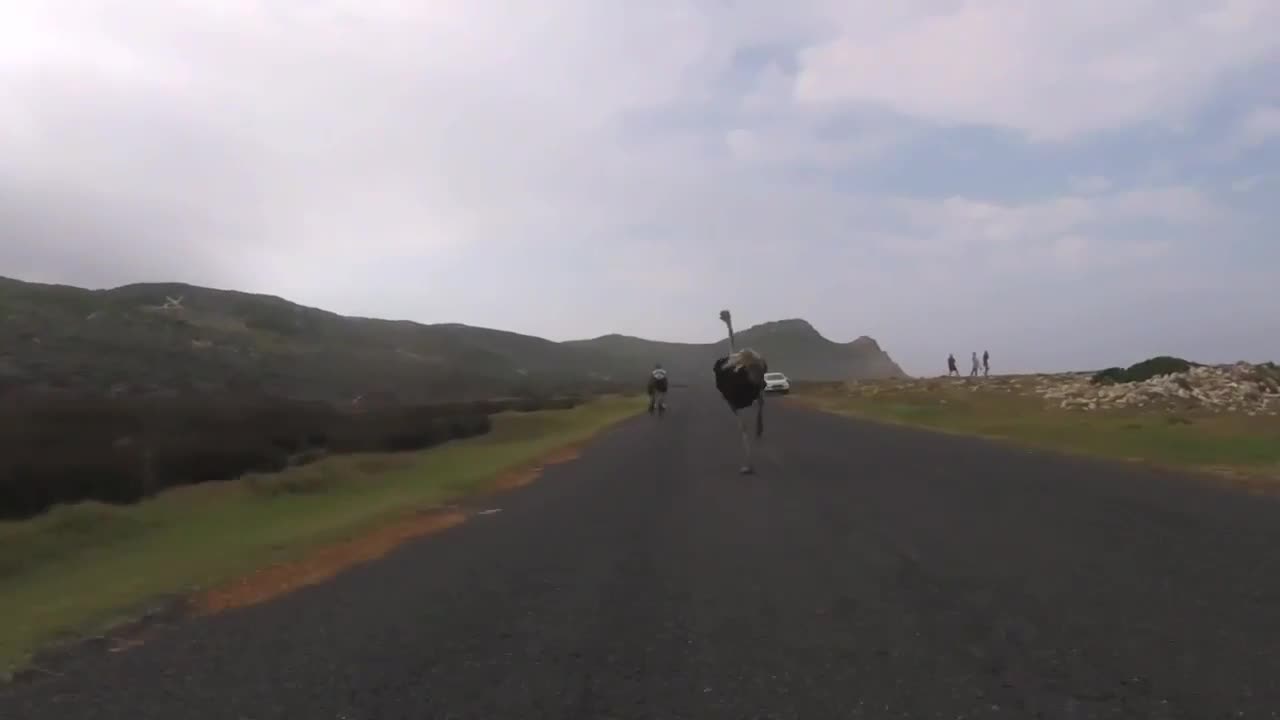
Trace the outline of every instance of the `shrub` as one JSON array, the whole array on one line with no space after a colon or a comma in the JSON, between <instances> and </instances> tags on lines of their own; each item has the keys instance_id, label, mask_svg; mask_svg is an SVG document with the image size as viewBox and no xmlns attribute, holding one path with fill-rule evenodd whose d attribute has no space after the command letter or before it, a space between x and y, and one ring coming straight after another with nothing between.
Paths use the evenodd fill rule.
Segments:
<instances>
[{"instance_id":1,"label":"shrub","mask_svg":"<svg viewBox=\"0 0 1280 720\"><path fill-rule=\"evenodd\" d=\"M290 456L289 461L289 466L303 466L311 464L325 458L328 454L327 450L322 447L312 447Z\"/></svg>"},{"instance_id":2,"label":"shrub","mask_svg":"<svg viewBox=\"0 0 1280 720\"><path fill-rule=\"evenodd\" d=\"M1097 372L1092 376L1091 381L1094 384L1115 384L1124 382L1125 372L1124 368L1116 367L1110 367Z\"/></svg>"},{"instance_id":3,"label":"shrub","mask_svg":"<svg viewBox=\"0 0 1280 720\"><path fill-rule=\"evenodd\" d=\"M69 393L23 393L0 400L0 519L31 517L59 504L93 501L127 505L174 486L234 479L248 474L257 491L267 494L307 492L324 485L317 476L300 468L272 481L270 473L311 463L329 453L382 453L424 449L452 440L486 434L492 429L491 414L508 410L525 411L572 408L582 401L578 396L531 395L486 401L387 407L354 412L320 403L306 403L257 395L111 398L75 396Z\"/></svg>"},{"instance_id":4,"label":"shrub","mask_svg":"<svg viewBox=\"0 0 1280 720\"><path fill-rule=\"evenodd\" d=\"M1110 384L1142 382L1160 376L1184 373L1197 365L1180 358L1169 356L1158 356L1143 361L1124 369L1116 367L1108 368L1095 373L1090 382L1096 384Z\"/></svg>"},{"instance_id":5,"label":"shrub","mask_svg":"<svg viewBox=\"0 0 1280 720\"><path fill-rule=\"evenodd\" d=\"M224 439L204 436L191 438L188 442L176 442L153 451L148 463L144 461L144 472L150 476L144 494L149 495L164 488L185 484L192 484L236 478L248 472L277 472L288 466L288 454L262 439L248 437Z\"/></svg>"},{"instance_id":6,"label":"shrub","mask_svg":"<svg viewBox=\"0 0 1280 720\"><path fill-rule=\"evenodd\" d=\"M396 407L363 413L344 413L326 405L260 398L89 399L65 396L23 397L0 406L0 518L28 518L56 505L90 500L115 504L132 503L172 486L234 479L249 473L274 473L293 465L305 464L329 452L390 452L422 449L452 440L488 433L493 403L454 403L449 405ZM287 484L296 480L283 480L283 492L298 492Z\"/></svg>"},{"instance_id":7,"label":"shrub","mask_svg":"<svg viewBox=\"0 0 1280 720\"><path fill-rule=\"evenodd\" d=\"M275 497L283 495L305 494L321 492L336 486L340 481L339 475L333 467L326 465L317 465L295 469L288 472L269 474L254 473L245 477L245 483L253 493L268 497Z\"/></svg>"}]
</instances>

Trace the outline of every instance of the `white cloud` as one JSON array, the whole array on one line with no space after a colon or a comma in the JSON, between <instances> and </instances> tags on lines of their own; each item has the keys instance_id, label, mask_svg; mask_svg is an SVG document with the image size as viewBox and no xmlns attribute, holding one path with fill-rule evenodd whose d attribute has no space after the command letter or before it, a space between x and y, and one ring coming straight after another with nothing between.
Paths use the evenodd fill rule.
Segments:
<instances>
[{"instance_id":1,"label":"white cloud","mask_svg":"<svg viewBox=\"0 0 1280 720\"><path fill-rule=\"evenodd\" d=\"M1076 269L1084 266L1088 260L1092 247L1092 241L1085 237L1077 235L1064 235L1054 241L1052 247L1052 254L1059 263L1071 269Z\"/></svg>"},{"instance_id":2,"label":"white cloud","mask_svg":"<svg viewBox=\"0 0 1280 720\"><path fill-rule=\"evenodd\" d=\"M1112 183L1107 177L1101 176L1088 176L1086 177L1077 177L1071 178L1070 183L1071 188L1074 192L1082 194L1094 194L1106 191L1112 187Z\"/></svg>"},{"instance_id":3,"label":"white cloud","mask_svg":"<svg viewBox=\"0 0 1280 720\"><path fill-rule=\"evenodd\" d=\"M1255 109L1246 114L1238 125L1234 142L1236 149L1245 149L1255 147L1271 141L1280 137L1280 106L1270 106Z\"/></svg>"},{"instance_id":4,"label":"white cloud","mask_svg":"<svg viewBox=\"0 0 1280 720\"><path fill-rule=\"evenodd\" d=\"M1062 140L1085 133L1151 123L1175 126L1179 116L1215 90L1215 84L1229 73L1277 58L1280 48L1280 4L1270 0L1235 0L1213 3L1161 0L1046 2L1031 3L1018 0L920 1L891 8L885 3L850 2L843 14L840 34L806 51L795 97L806 103L869 103L945 124L984 124L1013 129L1039 140Z\"/></svg>"},{"instance_id":5,"label":"white cloud","mask_svg":"<svg viewBox=\"0 0 1280 720\"><path fill-rule=\"evenodd\" d=\"M132 5L62 1L0 15L0 87L9 88L7 124L0 127L4 169L28 185L56 187L143 209L183 202L252 225L255 237L239 240L345 253L379 248L428 252L514 233L546 211L545 191L584 181L605 163L622 163L607 130L621 113L666 102L694 89L724 57L689 4L678 2L648 4L642 9L587 2L555 2L515 12L507 3L476 2L453 8L436 4L346 3L267 9L255 3L139 2ZM643 63L633 60L660 45Z\"/></svg>"},{"instance_id":6,"label":"white cloud","mask_svg":"<svg viewBox=\"0 0 1280 720\"><path fill-rule=\"evenodd\" d=\"M1103 207L1118 220L1150 219L1173 223L1201 223L1215 220L1224 221L1229 219L1231 212L1215 203L1199 190L1185 185L1132 189L1103 199Z\"/></svg>"},{"instance_id":7,"label":"white cloud","mask_svg":"<svg viewBox=\"0 0 1280 720\"><path fill-rule=\"evenodd\" d=\"M266 4L249 0L45 0L0 8L0 269L27 277L94 285L169 278L275 292L343 311L482 323L562 337L623 330L699 340L719 329L691 308L732 305L745 319L803 315L838 335L870 333L907 346L942 314L920 287L946 294L982 277L993 292L1021 292L1017 312L1041 312L1046 302L1026 277L1070 277L1177 255L1188 241L1150 234L1154 224L1227 242L1230 217L1207 193L1172 176L1137 188L1124 168L1083 179L1054 167L1026 168L1071 193L1030 200L1019 186L988 192L930 184L944 158L926 140L933 124L978 123L1056 139L1136 124L1177 124L1179 111L1202 106L1216 81L1274 56L1280 3L1264 0L1026 3L947 0L705 3L698 0L549 0L539 3L380 0ZM766 274L755 247L778 248ZM749 73L734 63L744 53L763 58ZM962 160L982 171L981 145Z\"/></svg>"},{"instance_id":8,"label":"white cloud","mask_svg":"<svg viewBox=\"0 0 1280 720\"><path fill-rule=\"evenodd\" d=\"M1280 176L1270 175L1256 174L1234 180L1230 186L1232 191L1236 193L1248 193L1273 182Z\"/></svg>"},{"instance_id":9,"label":"white cloud","mask_svg":"<svg viewBox=\"0 0 1280 720\"><path fill-rule=\"evenodd\" d=\"M1148 261L1171 250L1170 240L1130 234L1137 225L1149 233L1155 227L1169 238L1231 224L1235 214L1191 188L1175 186L1135 189L1107 194L1069 195L1023 203L1003 203L954 197L939 202L897 197L892 203L897 218L911 230L903 235L886 235L882 241L886 250L920 260L945 262L966 275L1067 269L1114 268Z\"/></svg>"}]
</instances>

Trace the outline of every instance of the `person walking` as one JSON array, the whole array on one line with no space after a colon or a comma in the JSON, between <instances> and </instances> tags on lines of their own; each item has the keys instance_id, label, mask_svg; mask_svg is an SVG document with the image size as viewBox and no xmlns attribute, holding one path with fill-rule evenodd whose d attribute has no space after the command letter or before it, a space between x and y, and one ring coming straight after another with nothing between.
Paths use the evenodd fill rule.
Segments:
<instances>
[{"instance_id":1,"label":"person walking","mask_svg":"<svg viewBox=\"0 0 1280 720\"><path fill-rule=\"evenodd\" d=\"M979 373L979 360L976 351L971 352L971 361L972 363L970 377L977 377Z\"/></svg>"},{"instance_id":2,"label":"person walking","mask_svg":"<svg viewBox=\"0 0 1280 720\"><path fill-rule=\"evenodd\" d=\"M947 359L948 369L948 376L959 376L956 359L955 359L953 354L949 354Z\"/></svg>"},{"instance_id":3,"label":"person walking","mask_svg":"<svg viewBox=\"0 0 1280 720\"><path fill-rule=\"evenodd\" d=\"M983 371L984 377L989 377L990 368L989 361L989 352L985 349L982 357Z\"/></svg>"}]
</instances>

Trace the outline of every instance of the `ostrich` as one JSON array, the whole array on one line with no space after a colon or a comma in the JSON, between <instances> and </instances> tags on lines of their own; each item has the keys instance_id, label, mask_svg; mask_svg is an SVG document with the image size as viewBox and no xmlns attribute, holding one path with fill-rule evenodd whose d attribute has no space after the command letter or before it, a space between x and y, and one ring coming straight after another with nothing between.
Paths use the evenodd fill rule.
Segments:
<instances>
[{"instance_id":1,"label":"ostrich","mask_svg":"<svg viewBox=\"0 0 1280 720\"><path fill-rule=\"evenodd\" d=\"M751 349L736 350L731 315L727 309L720 312L720 318L728 328L730 351L729 355L717 359L713 366L717 388L737 418L742 437L745 463L739 471L744 474L753 473L751 442L745 420L738 412L750 407L753 403L757 405L755 434L757 438L762 437L764 429L763 416L765 375L768 371L767 362L759 353Z\"/></svg>"}]
</instances>

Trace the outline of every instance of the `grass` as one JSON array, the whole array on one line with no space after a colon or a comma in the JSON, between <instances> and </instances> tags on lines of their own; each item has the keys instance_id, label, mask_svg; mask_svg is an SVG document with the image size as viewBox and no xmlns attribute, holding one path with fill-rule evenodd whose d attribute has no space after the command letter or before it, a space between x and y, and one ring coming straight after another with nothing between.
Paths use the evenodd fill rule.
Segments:
<instances>
[{"instance_id":1,"label":"grass","mask_svg":"<svg viewBox=\"0 0 1280 720\"><path fill-rule=\"evenodd\" d=\"M355 536L376 526L484 488L503 472L526 465L559 448L585 440L610 425L643 410L634 398L599 399L570 410L496 414L492 433L416 453L335 456L272 476L251 476L235 481L178 488L131 507L86 503L59 507L33 520L0 523L0 676L21 667L38 648L77 636L97 633L137 615L150 601L220 584L274 563L297 558L319 545Z\"/></svg>"},{"instance_id":2,"label":"grass","mask_svg":"<svg viewBox=\"0 0 1280 720\"><path fill-rule=\"evenodd\" d=\"M936 380L911 383L860 384L853 387L829 384L802 386L793 390L792 397L816 408L872 420L1011 441L1022 445L1113 459L1143 461L1157 465L1222 473L1280 478L1280 418L1190 410L1164 411L1137 409L1110 409L1085 412L1059 409L1038 397L1019 394L1010 383L998 389L973 388L983 381Z\"/></svg>"}]
</instances>

